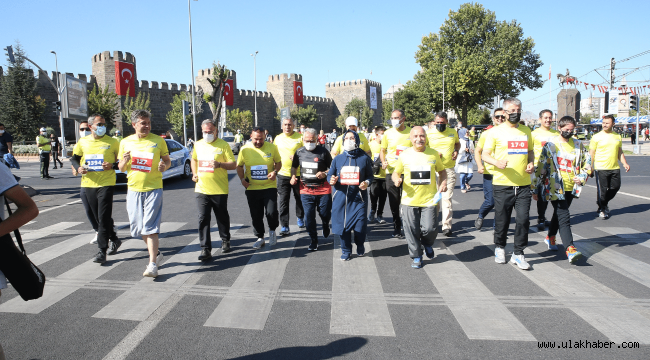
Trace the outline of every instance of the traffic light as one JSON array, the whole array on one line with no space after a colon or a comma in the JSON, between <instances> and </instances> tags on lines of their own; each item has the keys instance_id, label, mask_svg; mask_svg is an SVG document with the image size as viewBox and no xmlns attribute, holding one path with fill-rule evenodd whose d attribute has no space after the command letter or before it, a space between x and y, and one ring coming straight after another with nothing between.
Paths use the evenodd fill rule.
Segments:
<instances>
[{"instance_id":1,"label":"traffic light","mask_svg":"<svg viewBox=\"0 0 650 360\"><path fill-rule=\"evenodd\" d=\"M182 109L183 115L189 115L190 113L189 102L184 100L182 100Z\"/></svg>"},{"instance_id":2,"label":"traffic light","mask_svg":"<svg viewBox=\"0 0 650 360\"><path fill-rule=\"evenodd\" d=\"M629 105L631 110L638 110L638 96L634 95L631 95L630 98Z\"/></svg>"},{"instance_id":3,"label":"traffic light","mask_svg":"<svg viewBox=\"0 0 650 360\"><path fill-rule=\"evenodd\" d=\"M15 63L15 60L13 52L12 46L7 46L5 49L5 50L10 62L13 64Z\"/></svg>"},{"instance_id":4,"label":"traffic light","mask_svg":"<svg viewBox=\"0 0 650 360\"><path fill-rule=\"evenodd\" d=\"M57 111L61 111L61 102L59 101L55 101L57 102L53 102L53 104Z\"/></svg>"}]
</instances>

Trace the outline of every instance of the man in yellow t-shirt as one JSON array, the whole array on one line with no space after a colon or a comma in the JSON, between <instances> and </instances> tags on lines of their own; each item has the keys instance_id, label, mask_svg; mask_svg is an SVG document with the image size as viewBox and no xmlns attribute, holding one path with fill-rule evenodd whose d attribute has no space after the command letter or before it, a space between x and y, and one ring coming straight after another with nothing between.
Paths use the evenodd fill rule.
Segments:
<instances>
[{"instance_id":1,"label":"man in yellow t-shirt","mask_svg":"<svg viewBox=\"0 0 650 360\"><path fill-rule=\"evenodd\" d=\"M151 133L151 114L145 110L134 110L131 116L131 123L136 133L125 138L120 143L119 160L119 170L127 173L128 190L127 195L127 210L129 217L131 235L135 238L141 236L147 246L149 254L149 263L143 275L149 277L158 277L158 266L162 261L163 257L159 250L159 236L163 202L162 173L171 167L171 161L165 140L159 136Z\"/></svg>"},{"instance_id":2,"label":"man in yellow t-shirt","mask_svg":"<svg viewBox=\"0 0 650 360\"><path fill-rule=\"evenodd\" d=\"M277 148L282 158L282 167L277 176L277 189L279 205L279 214L281 229L279 233L280 236L286 236L290 234L289 226L290 218L290 213L289 208L291 195L292 191L296 204L297 225L301 228L305 227L303 219L304 215L304 211L300 195L299 181L295 185L291 185L291 167L294 155L299 148L303 147L302 134L294 131L295 124L292 119L288 118L282 120L282 125L283 133L279 134L274 140L274 144ZM298 174L300 174L300 169L298 169Z\"/></svg>"},{"instance_id":3,"label":"man in yellow t-shirt","mask_svg":"<svg viewBox=\"0 0 650 360\"><path fill-rule=\"evenodd\" d=\"M516 210L516 223L514 239L514 253L509 261L523 270L527 270L531 267L526 261L523 252L528 243L529 215L531 201L530 176L534 169L534 155L532 139L528 133L521 129L526 126L517 127L521 116L521 101L515 98L507 98L504 102L504 110L507 121L490 131L485 141L482 156L483 161L494 166L493 171L493 190L495 206L495 262L500 263L505 263L505 247L512 210Z\"/></svg>"},{"instance_id":4,"label":"man in yellow t-shirt","mask_svg":"<svg viewBox=\"0 0 650 360\"><path fill-rule=\"evenodd\" d=\"M386 170L381 167L381 164L378 169L374 171L374 179L370 187L371 210L368 219L369 223L376 222L380 224L384 224L383 213L387 197L386 180ZM371 135L371 139L369 144L371 149L373 164L381 163L380 155L381 149L381 143L385 130L385 126L380 125L376 127ZM376 169L374 165L372 169Z\"/></svg>"},{"instance_id":5,"label":"man in yellow t-shirt","mask_svg":"<svg viewBox=\"0 0 650 360\"><path fill-rule=\"evenodd\" d=\"M401 212L410 256L413 260L412 268L422 268L422 245L424 248L428 259L434 258L434 252L432 247L437 236L438 220L437 204L435 199L438 190L435 173L438 173L441 193L445 191L447 186L447 172L438 152L434 149L427 147L427 135L422 127L416 126L410 132L410 140L414 146L403 151L398 158L391 176L396 187L401 185L403 180L403 192L401 200Z\"/></svg>"},{"instance_id":6,"label":"man in yellow t-shirt","mask_svg":"<svg viewBox=\"0 0 650 360\"><path fill-rule=\"evenodd\" d=\"M435 120L429 124L429 128L427 135L429 146L437 151L441 157L446 172L447 190L442 193L441 207L442 213L442 233L448 237L452 235L451 227L452 227L453 210L452 205L453 192L456 181L455 163L460 147L460 143L457 131L449 126L446 112L438 112L435 116Z\"/></svg>"},{"instance_id":7,"label":"man in yellow t-shirt","mask_svg":"<svg viewBox=\"0 0 650 360\"><path fill-rule=\"evenodd\" d=\"M40 165L40 170L41 178L47 180L54 178L49 175L49 164L51 148L50 140L47 137L47 129L43 127L40 130L39 134L36 138L36 143L39 151Z\"/></svg>"},{"instance_id":8,"label":"man in yellow t-shirt","mask_svg":"<svg viewBox=\"0 0 650 360\"><path fill-rule=\"evenodd\" d=\"M486 138L489 136L488 131L493 128L498 126L505 121L505 117L503 108L499 107L494 110L493 117L493 124L485 129L481 134L477 145L475 148L475 157L479 173L483 174L483 187L484 201L479 209L478 215L475 221L475 228L479 231L482 227L483 221L485 217L494 207L493 186L492 182L493 176L491 170L493 166L482 161L482 153Z\"/></svg>"},{"instance_id":9,"label":"man in yellow t-shirt","mask_svg":"<svg viewBox=\"0 0 650 360\"><path fill-rule=\"evenodd\" d=\"M612 115L606 115L602 121L602 131L594 135L590 141L589 150L592 160L595 173L597 188L597 193L598 215L601 219L605 220L609 218L609 210L608 205L610 200L613 199L620 188L621 182L619 160L623 165L627 173L630 169L630 165L627 162L622 149L622 141L620 135L613 132L614 118Z\"/></svg>"},{"instance_id":10,"label":"man in yellow t-shirt","mask_svg":"<svg viewBox=\"0 0 650 360\"><path fill-rule=\"evenodd\" d=\"M366 136L362 132L358 132L359 126L358 121L353 115L345 119L346 130L351 130L357 132L360 139L359 147L364 151L370 156L371 152L368 140ZM331 153L332 159L343 152L343 135L339 135L336 139L331 149Z\"/></svg>"},{"instance_id":11,"label":"man in yellow t-shirt","mask_svg":"<svg viewBox=\"0 0 650 360\"><path fill-rule=\"evenodd\" d=\"M382 169L386 170L386 175L391 175L401 152L413 146L410 139L410 134L411 128L405 125L405 116L404 111L400 109L396 109L391 114L391 122L392 128L387 130L382 137L381 144L380 157L382 165ZM391 176L386 176L386 188L394 226L392 237L397 238L403 238L402 231L402 225L400 211L400 206L402 191L401 187L395 185Z\"/></svg>"},{"instance_id":12,"label":"man in yellow t-shirt","mask_svg":"<svg viewBox=\"0 0 650 360\"><path fill-rule=\"evenodd\" d=\"M191 166L193 175L192 179L196 184L195 189L199 212L199 238L202 250L198 258L201 261L206 261L212 258L212 247L210 231L211 211L214 212L217 223L222 244L222 253L230 252L230 219L227 207L229 189L227 171L236 169L235 159L229 144L221 139L217 138L217 129L209 118L202 122L203 139L196 142L192 152Z\"/></svg>"},{"instance_id":13,"label":"man in yellow t-shirt","mask_svg":"<svg viewBox=\"0 0 650 360\"><path fill-rule=\"evenodd\" d=\"M82 174L81 187L85 190L84 195L97 226L97 243L100 251L94 256L93 263L105 263L107 254L114 255L122 243L113 231L113 221L112 216L114 187L116 180L115 169L117 165L119 146L118 140L106 135L106 121L100 114L89 117L88 124L92 134L81 138L74 147L71 162L78 174Z\"/></svg>"},{"instance_id":14,"label":"man in yellow t-shirt","mask_svg":"<svg viewBox=\"0 0 650 360\"><path fill-rule=\"evenodd\" d=\"M545 144L558 136L559 132L551 128L553 120L553 114L551 110L545 109L540 112L539 119L541 126L532 132L531 134L533 141L535 165L537 167L542 148ZM546 218L545 214L548 206L548 200L547 202L540 192L541 188L537 188L532 192L538 195L536 203L537 203L537 211L538 215L537 222L537 227L538 231L544 231L546 226Z\"/></svg>"},{"instance_id":15,"label":"man in yellow t-shirt","mask_svg":"<svg viewBox=\"0 0 650 360\"><path fill-rule=\"evenodd\" d=\"M265 245L264 234L264 215L266 215L269 231L269 243L272 247L277 241L275 230L279 226L277 203L277 190L276 177L282 166L282 158L276 145L266 142L264 135L264 129L260 127L254 127L251 134L251 143L242 148L237 158L237 174L242 184L246 189L245 193L247 198L255 236L258 238L252 247L259 249Z\"/></svg>"}]
</instances>

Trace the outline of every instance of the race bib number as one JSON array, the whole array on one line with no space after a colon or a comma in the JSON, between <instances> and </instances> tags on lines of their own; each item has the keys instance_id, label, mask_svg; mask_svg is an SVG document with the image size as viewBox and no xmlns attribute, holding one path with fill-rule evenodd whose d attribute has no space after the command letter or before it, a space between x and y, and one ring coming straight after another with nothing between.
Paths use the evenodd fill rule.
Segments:
<instances>
[{"instance_id":1,"label":"race bib number","mask_svg":"<svg viewBox=\"0 0 650 360\"><path fill-rule=\"evenodd\" d=\"M508 138L507 144L508 150L508 155L524 155L528 154L528 136L514 136Z\"/></svg>"},{"instance_id":2,"label":"race bib number","mask_svg":"<svg viewBox=\"0 0 650 360\"><path fill-rule=\"evenodd\" d=\"M301 165L301 176L305 179L316 179L316 175L318 171L318 164L314 162L302 162Z\"/></svg>"},{"instance_id":3,"label":"race bib number","mask_svg":"<svg viewBox=\"0 0 650 360\"><path fill-rule=\"evenodd\" d=\"M145 172L147 173L151 172L154 154L147 152L131 152L132 156L131 169L135 171Z\"/></svg>"},{"instance_id":4,"label":"race bib number","mask_svg":"<svg viewBox=\"0 0 650 360\"><path fill-rule=\"evenodd\" d=\"M214 173L214 154L211 154L207 155L203 155L198 157L198 171L201 172L210 173Z\"/></svg>"},{"instance_id":5,"label":"race bib number","mask_svg":"<svg viewBox=\"0 0 650 360\"><path fill-rule=\"evenodd\" d=\"M253 180L268 180L268 166L266 165L257 165L255 166L251 166L251 176Z\"/></svg>"},{"instance_id":6,"label":"race bib number","mask_svg":"<svg viewBox=\"0 0 650 360\"><path fill-rule=\"evenodd\" d=\"M575 159L575 155L574 154L566 153L559 153L557 157L558 164L559 168L559 171L570 173L573 172L573 167Z\"/></svg>"},{"instance_id":7,"label":"race bib number","mask_svg":"<svg viewBox=\"0 0 650 360\"><path fill-rule=\"evenodd\" d=\"M102 165L104 161L104 157L103 154L88 154L90 155L85 155L85 165L87 166L87 170L90 171L104 171Z\"/></svg>"},{"instance_id":8,"label":"race bib number","mask_svg":"<svg viewBox=\"0 0 650 360\"><path fill-rule=\"evenodd\" d=\"M409 148L408 146L399 146L399 144L396 148L396 156L394 157L398 158L402 152L403 151Z\"/></svg>"},{"instance_id":9,"label":"race bib number","mask_svg":"<svg viewBox=\"0 0 650 360\"><path fill-rule=\"evenodd\" d=\"M431 184L431 166L411 166L411 176L410 181L411 185L427 185Z\"/></svg>"},{"instance_id":10,"label":"race bib number","mask_svg":"<svg viewBox=\"0 0 650 360\"><path fill-rule=\"evenodd\" d=\"M341 170L340 179L341 184L346 185L359 185L360 181L360 171L358 166L343 166Z\"/></svg>"}]
</instances>

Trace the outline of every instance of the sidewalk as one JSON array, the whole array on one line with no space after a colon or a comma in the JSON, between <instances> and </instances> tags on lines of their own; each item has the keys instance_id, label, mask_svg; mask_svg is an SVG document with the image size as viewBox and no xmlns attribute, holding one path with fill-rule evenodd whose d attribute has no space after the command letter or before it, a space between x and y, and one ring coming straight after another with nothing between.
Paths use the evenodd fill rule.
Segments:
<instances>
[{"instance_id":1,"label":"sidewalk","mask_svg":"<svg viewBox=\"0 0 650 360\"><path fill-rule=\"evenodd\" d=\"M639 141L640 147L640 154L638 155L650 155L650 141ZM628 138L624 138L622 139L623 149L628 151L633 152L635 146L631 144L631 140L628 136ZM635 154L626 154L626 156L638 156Z\"/></svg>"}]
</instances>

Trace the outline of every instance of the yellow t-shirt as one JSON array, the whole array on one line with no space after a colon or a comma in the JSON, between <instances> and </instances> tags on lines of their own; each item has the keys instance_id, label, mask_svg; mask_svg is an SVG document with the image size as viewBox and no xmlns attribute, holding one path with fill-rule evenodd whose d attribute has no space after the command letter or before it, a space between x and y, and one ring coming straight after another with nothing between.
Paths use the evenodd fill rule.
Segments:
<instances>
[{"instance_id":1,"label":"yellow t-shirt","mask_svg":"<svg viewBox=\"0 0 650 360\"><path fill-rule=\"evenodd\" d=\"M528 162L528 151L533 151L533 143L530 135L518 128L513 128L504 123L492 129L485 141L484 150L490 151L494 159L499 160L507 160L508 162L506 169L500 169L495 166L492 170L493 176L493 185L514 186L525 186L531 184L530 175L525 172Z\"/></svg>"},{"instance_id":2,"label":"yellow t-shirt","mask_svg":"<svg viewBox=\"0 0 650 360\"><path fill-rule=\"evenodd\" d=\"M453 153L455 150L455 144L460 142L457 132L454 128L447 126L444 132L439 132L435 127L426 131L429 146L437 151L441 155L445 169L455 167L455 161L453 158Z\"/></svg>"},{"instance_id":3,"label":"yellow t-shirt","mask_svg":"<svg viewBox=\"0 0 650 360\"><path fill-rule=\"evenodd\" d=\"M50 139L47 137L40 135L38 137L37 135L36 142L39 144L48 144L44 146L43 146L39 148L39 152L42 151L51 151Z\"/></svg>"},{"instance_id":4,"label":"yellow t-shirt","mask_svg":"<svg viewBox=\"0 0 650 360\"><path fill-rule=\"evenodd\" d=\"M559 168L557 169L560 173L564 184L564 191L570 193L572 192L574 185L573 179L576 175L574 169L575 163L580 160L577 156L574 140L570 139L566 144L557 140L553 141L557 151L557 160Z\"/></svg>"},{"instance_id":5,"label":"yellow t-shirt","mask_svg":"<svg viewBox=\"0 0 650 360\"><path fill-rule=\"evenodd\" d=\"M411 147L410 134L411 128L406 125L404 130L400 131L393 127L386 131L382 137L381 146L386 152L385 160L387 161L388 165L386 169L386 174L390 174L392 173L399 156L401 152Z\"/></svg>"},{"instance_id":6,"label":"yellow t-shirt","mask_svg":"<svg viewBox=\"0 0 650 360\"><path fill-rule=\"evenodd\" d=\"M369 144L371 151L372 156L371 157L374 163L380 156L381 144L376 141L371 141ZM385 179L386 175L386 171L385 169L381 169L379 173L374 175L375 178L384 179Z\"/></svg>"},{"instance_id":7,"label":"yellow t-shirt","mask_svg":"<svg viewBox=\"0 0 650 360\"><path fill-rule=\"evenodd\" d=\"M559 134L558 130L551 129L548 131L542 127L541 127L531 132L531 134L533 141L534 151L535 165L537 165L542 148L546 142L548 142L557 137ZM519 126L523 129L522 125Z\"/></svg>"},{"instance_id":8,"label":"yellow t-shirt","mask_svg":"<svg viewBox=\"0 0 650 360\"><path fill-rule=\"evenodd\" d=\"M237 161L237 166L245 166L245 177L250 184L247 190L259 190L273 188L277 188L277 184L275 180L268 180L267 175L274 170L274 163L281 162L282 158L276 145L265 142L261 148L255 148L252 143L241 148Z\"/></svg>"},{"instance_id":9,"label":"yellow t-shirt","mask_svg":"<svg viewBox=\"0 0 650 360\"><path fill-rule=\"evenodd\" d=\"M483 131L479 139L477 147L483 149L485 144L485 141L488 136L488 133L492 128ZM483 161L484 169L484 174L492 174L494 166Z\"/></svg>"},{"instance_id":10,"label":"yellow t-shirt","mask_svg":"<svg viewBox=\"0 0 650 360\"><path fill-rule=\"evenodd\" d=\"M214 161L223 162L234 162L235 159L229 144L223 140L217 138L214 142L208 143L203 139L195 143L192 154L192 158L197 161L197 167L198 181L195 187L195 192L207 195L229 194L227 170L222 168L214 169Z\"/></svg>"},{"instance_id":11,"label":"yellow t-shirt","mask_svg":"<svg viewBox=\"0 0 650 360\"><path fill-rule=\"evenodd\" d=\"M429 207L434 206L433 201L434 196L437 192L436 173L445 169L443 162L440 158L439 152L432 148L426 147L423 152L419 152L412 148L407 149L402 152L395 164L394 171L404 175L403 188L401 202L402 205L418 207Z\"/></svg>"},{"instance_id":12,"label":"yellow t-shirt","mask_svg":"<svg viewBox=\"0 0 650 360\"><path fill-rule=\"evenodd\" d=\"M360 148L367 153L371 153L371 149L369 143L369 142L366 137L363 133L357 133L359 137L360 141L359 148ZM336 139L336 140L330 152L332 153L336 153L337 155L343 153L342 140L343 142L343 134Z\"/></svg>"},{"instance_id":13,"label":"yellow t-shirt","mask_svg":"<svg viewBox=\"0 0 650 360\"><path fill-rule=\"evenodd\" d=\"M146 192L162 188L162 173L157 169L162 156L169 155L169 151L165 140L161 137L150 132L145 138L139 138L136 133L125 138L120 142L118 159L122 159L124 153L130 151L131 160L126 166L128 190L138 192Z\"/></svg>"},{"instance_id":14,"label":"yellow t-shirt","mask_svg":"<svg viewBox=\"0 0 650 360\"><path fill-rule=\"evenodd\" d=\"M274 143L277 147L282 159L282 167L279 172L279 175L290 177L291 175L291 171L292 159L298 149L304 146L302 140L302 136L299 132L294 132L290 137L282 133L276 136ZM299 167L296 174L300 174L300 169Z\"/></svg>"},{"instance_id":15,"label":"yellow t-shirt","mask_svg":"<svg viewBox=\"0 0 650 360\"><path fill-rule=\"evenodd\" d=\"M103 170L102 163L107 162L112 164L117 162L119 147L119 142L115 139L106 135L96 140L93 134L80 138L78 143L74 147L73 154L81 157L80 165L88 167L88 172L82 176L81 183L81 187L95 188L115 185L116 181L115 171L113 169L109 170Z\"/></svg>"},{"instance_id":16,"label":"yellow t-shirt","mask_svg":"<svg viewBox=\"0 0 650 360\"><path fill-rule=\"evenodd\" d=\"M594 159L592 159L594 166L594 170L611 170L620 169L618 158L619 160L618 149L622 149L622 143L621 136L613 132L609 133L602 131L593 136L589 144L589 150L595 150Z\"/></svg>"}]
</instances>

